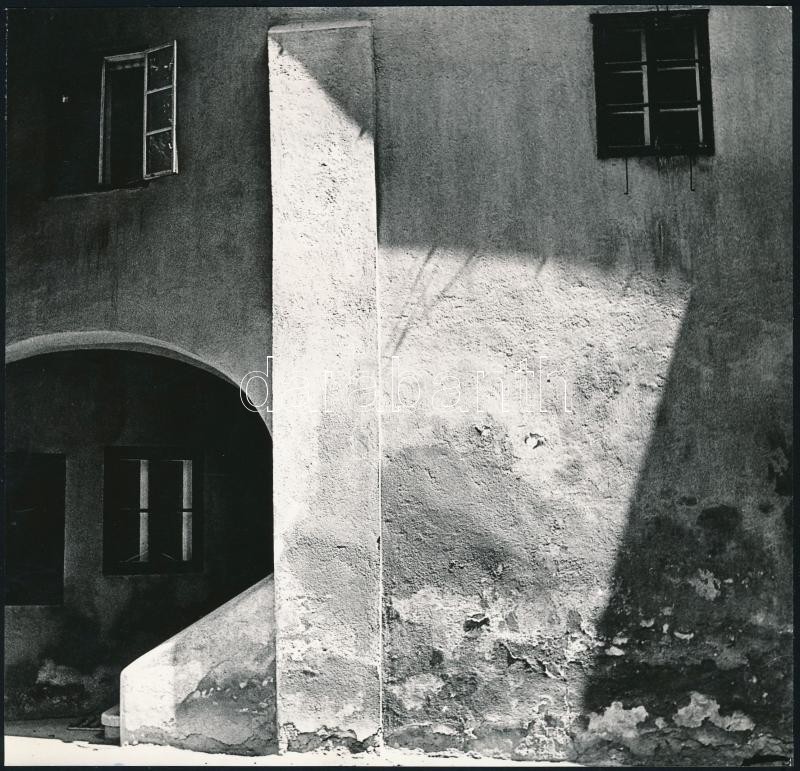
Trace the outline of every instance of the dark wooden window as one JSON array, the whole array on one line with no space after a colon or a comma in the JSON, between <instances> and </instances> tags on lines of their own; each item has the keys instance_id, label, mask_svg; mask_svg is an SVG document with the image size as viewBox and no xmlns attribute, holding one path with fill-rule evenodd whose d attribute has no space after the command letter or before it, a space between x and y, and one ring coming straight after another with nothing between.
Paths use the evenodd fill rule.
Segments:
<instances>
[{"instance_id":1,"label":"dark wooden window","mask_svg":"<svg viewBox=\"0 0 800 771\"><path fill-rule=\"evenodd\" d=\"M5 531L5 605L46 605L61 604L63 600L65 459L63 455L12 452L5 455L5 480L6 500Z\"/></svg>"},{"instance_id":2,"label":"dark wooden window","mask_svg":"<svg viewBox=\"0 0 800 771\"><path fill-rule=\"evenodd\" d=\"M176 84L177 42L137 52L104 57L101 81L101 139L98 178L100 184L115 187L178 172L176 137Z\"/></svg>"},{"instance_id":3,"label":"dark wooden window","mask_svg":"<svg viewBox=\"0 0 800 771\"><path fill-rule=\"evenodd\" d=\"M104 521L104 573L109 574L196 572L202 569L202 499L201 462L198 454L186 448L140 448L107 448L105 456Z\"/></svg>"},{"instance_id":4,"label":"dark wooden window","mask_svg":"<svg viewBox=\"0 0 800 771\"><path fill-rule=\"evenodd\" d=\"M708 36L708 10L593 14L598 148L598 157L618 157L642 155L711 154L714 150Z\"/></svg>"},{"instance_id":5,"label":"dark wooden window","mask_svg":"<svg viewBox=\"0 0 800 771\"><path fill-rule=\"evenodd\" d=\"M173 42L157 47L109 56L96 52L75 51L65 47L51 52L52 88L49 99L51 173L50 190L53 195L70 195L140 185L149 180L178 172L176 95L177 83L177 42Z\"/></svg>"}]
</instances>

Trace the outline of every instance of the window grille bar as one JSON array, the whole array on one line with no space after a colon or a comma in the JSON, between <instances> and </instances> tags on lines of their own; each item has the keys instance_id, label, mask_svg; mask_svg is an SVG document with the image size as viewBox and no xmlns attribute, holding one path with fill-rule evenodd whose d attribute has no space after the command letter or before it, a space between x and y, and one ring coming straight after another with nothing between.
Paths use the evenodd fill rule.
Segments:
<instances>
[{"instance_id":1,"label":"window grille bar","mask_svg":"<svg viewBox=\"0 0 800 771\"><path fill-rule=\"evenodd\" d=\"M659 72L670 72L687 71L696 70L698 64L694 63L676 65L662 66L660 62L656 62L656 65Z\"/></svg>"},{"instance_id":2,"label":"window grille bar","mask_svg":"<svg viewBox=\"0 0 800 771\"><path fill-rule=\"evenodd\" d=\"M643 121L644 141L647 146L651 141L651 120L649 104L650 97L649 80L649 68L647 62L647 43L645 29L640 32L641 57L643 61L642 70L642 83L644 104L643 105Z\"/></svg>"},{"instance_id":3,"label":"window grille bar","mask_svg":"<svg viewBox=\"0 0 800 771\"><path fill-rule=\"evenodd\" d=\"M178 59L177 54L177 41L173 39L172 48L172 162L172 172L178 174L177 140L177 63Z\"/></svg>"},{"instance_id":4,"label":"window grille bar","mask_svg":"<svg viewBox=\"0 0 800 771\"><path fill-rule=\"evenodd\" d=\"M146 512L140 512L139 519L139 562L147 562L149 559L149 514Z\"/></svg>"},{"instance_id":5,"label":"window grille bar","mask_svg":"<svg viewBox=\"0 0 800 771\"><path fill-rule=\"evenodd\" d=\"M185 563L192 560L192 526L193 515L191 509L193 505L193 464L191 459L184 459L182 465L182 558Z\"/></svg>"},{"instance_id":6,"label":"window grille bar","mask_svg":"<svg viewBox=\"0 0 800 771\"><path fill-rule=\"evenodd\" d=\"M671 59L659 58L648 59L650 58L644 58L640 60L614 60L602 61L601 65L608 68L619 67L623 66L637 68L641 65L658 65L665 62L669 66L673 66L669 63L684 63L691 66L691 64L700 62L699 58L683 57Z\"/></svg>"},{"instance_id":7,"label":"window grille bar","mask_svg":"<svg viewBox=\"0 0 800 771\"><path fill-rule=\"evenodd\" d=\"M192 501L193 497L193 492L192 488L193 482L193 474L192 459L182 460L182 510L188 510L192 509L193 505Z\"/></svg>"},{"instance_id":8,"label":"window grille bar","mask_svg":"<svg viewBox=\"0 0 800 771\"><path fill-rule=\"evenodd\" d=\"M191 562L193 554L192 555L193 513L190 511L184 511L182 514L182 560L185 562Z\"/></svg>"},{"instance_id":9,"label":"window grille bar","mask_svg":"<svg viewBox=\"0 0 800 771\"><path fill-rule=\"evenodd\" d=\"M140 510L147 510L149 507L149 461L145 459L141 459L139 462L139 506Z\"/></svg>"},{"instance_id":10,"label":"window grille bar","mask_svg":"<svg viewBox=\"0 0 800 771\"><path fill-rule=\"evenodd\" d=\"M143 91L143 113L142 136L142 178L147 179L147 142L148 106L149 67L149 51L144 53L144 60L145 66L144 70Z\"/></svg>"},{"instance_id":11,"label":"window grille bar","mask_svg":"<svg viewBox=\"0 0 800 771\"><path fill-rule=\"evenodd\" d=\"M694 67L695 73L695 82L697 95L700 102L697 110L698 116L698 138L701 145L704 143L702 97L699 58L699 48L696 27L693 30L693 40L695 59L696 63Z\"/></svg>"},{"instance_id":12,"label":"window grille bar","mask_svg":"<svg viewBox=\"0 0 800 771\"><path fill-rule=\"evenodd\" d=\"M140 509L145 509L139 512L139 560L142 562L147 562L149 558L149 513L145 510L149 508L149 461L142 458L139 462L139 501Z\"/></svg>"},{"instance_id":13,"label":"window grille bar","mask_svg":"<svg viewBox=\"0 0 800 771\"><path fill-rule=\"evenodd\" d=\"M107 59L104 59L101 68L101 80L99 134L98 167L98 185L102 185L104 180L104 161L105 139L105 121L106 83L106 71Z\"/></svg>"}]
</instances>

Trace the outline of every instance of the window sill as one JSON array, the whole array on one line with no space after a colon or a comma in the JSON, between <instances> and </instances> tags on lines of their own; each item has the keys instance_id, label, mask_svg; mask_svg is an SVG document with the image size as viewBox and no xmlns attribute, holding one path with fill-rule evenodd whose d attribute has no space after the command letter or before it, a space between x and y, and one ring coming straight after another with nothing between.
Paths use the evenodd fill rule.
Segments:
<instances>
[{"instance_id":1,"label":"window sill","mask_svg":"<svg viewBox=\"0 0 800 771\"><path fill-rule=\"evenodd\" d=\"M103 578L130 578L153 577L194 576L202 575L205 571L201 566L192 566L184 569L174 570L164 570L157 568L149 570L113 571L103 571Z\"/></svg>"},{"instance_id":2,"label":"window sill","mask_svg":"<svg viewBox=\"0 0 800 771\"><path fill-rule=\"evenodd\" d=\"M689 157L710 156L714 156L714 147L708 147L684 148L664 149L657 149L656 148L633 148L626 152L614 150L602 150L597 152L597 158L600 160L615 159L630 159L642 157L673 157L680 156Z\"/></svg>"},{"instance_id":3,"label":"window sill","mask_svg":"<svg viewBox=\"0 0 800 771\"><path fill-rule=\"evenodd\" d=\"M115 187L99 188L80 192L48 195L47 200L54 200L52 201L81 198L118 193L135 193L147 188L150 182L142 182L136 184L123 187Z\"/></svg>"}]
</instances>

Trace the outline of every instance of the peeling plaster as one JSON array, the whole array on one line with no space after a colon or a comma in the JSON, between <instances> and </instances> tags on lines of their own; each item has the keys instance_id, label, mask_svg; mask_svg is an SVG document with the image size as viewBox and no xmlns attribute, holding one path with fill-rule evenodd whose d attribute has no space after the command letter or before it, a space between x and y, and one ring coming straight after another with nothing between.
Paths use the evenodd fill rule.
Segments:
<instances>
[{"instance_id":1,"label":"peeling plaster","mask_svg":"<svg viewBox=\"0 0 800 771\"><path fill-rule=\"evenodd\" d=\"M621 702L614 702L600 714L590 712L588 730L607 738L613 739L617 738L625 740L636 738L638 734L637 726L648 718L648 711L642 705L629 709L625 709Z\"/></svg>"},{"instance_id":2,"label":"peeling plaster","mask_svg":"<svg viewBox=\"0 0 800 771\"><path fill-rule=\"evenodd\" d=\"M696 728L701 726L705 720L726 731L750 731L755 727L755 723L746 715L738 710L727 716L720 715L720 706L716 700L698 692L691 692L689 704L678 710L673 719L674 723L679 726L689 728Z\"/></svg>"}]
</instances>

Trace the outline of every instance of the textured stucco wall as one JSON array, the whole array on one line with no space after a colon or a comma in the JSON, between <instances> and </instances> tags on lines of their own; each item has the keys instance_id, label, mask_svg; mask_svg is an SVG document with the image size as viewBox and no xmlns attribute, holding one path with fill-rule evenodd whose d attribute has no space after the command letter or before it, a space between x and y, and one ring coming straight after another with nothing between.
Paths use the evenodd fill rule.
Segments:
<instances>
[{"instance_id":1,"label":"textured stucco wall","mask_svg":"<svg viewBox=\"0 0 800 771\"><path fill-rule=\"evenodd\" d=\"M791 514L791 223L790 16L786 9L713 8L709 16L716 153L710 159L630 160L627 196L623 160L596 160L590 12L612 7L497 9L279 9L273 16L285 20L357 17L373 22L376 74L380 324L383 392L382 485L384 613L384 737L392 744L530 758L579 758L591 762L709 762L790 754ZM321 84L326 76L311 59L302 62ZM528 393L523 399L518 372L527 370Z\"/></svg>"},{"instance_id":2,"label":"textured stucco wall","mask_svg":"<svg viewBox=\"0 0 800 771\"><path fill-rule=\"evenodd\" d=\"M5 713L11 719L81 714L114 706L118 697L119 673L124 665L272 571L269 518L264 515L270 500L270 482L259 475L260 467L269 463L269 436L259 418L241 407L236 389L220 379L189 366L142 354L82 351L37 357L9 365L6 375L6 450L57 453L66 457L64 583L62 605L5 607ZM193 446L203 450L203 572L177 575L103 575L103 467L105 446Z\"/></svg>"},{"instance_id":3,"label":"textured stucco wall","mask_svg":"<svg viewBox=\"0 0 800 771\"><path fill-rule=\"evenodd\" d=\"M630 161L630 194L626 196L624 162L596 160L590 8L376 10L380 232L379 274L384 385L391 386L391 368L420 377L422 406L383 415L384 729L388 743L408 746L451 747L513 757L577 758L590 762L717 762L790 752L791 724L791 361L791 16L786 9L714 7L710 13L711 63L717 152L695 164L692 192L687 159ZM464 389L464 413L441 406L454 398L453 383L432 407L430 400L443 375L457 375ZM534 403L527 409L509 385L527 360ZM472 375L485 370L487 387L476 409ZM505 404L492 381L492 371L506 375Z\"/></svg>"},{"instance_id":4,"label":"textured stucco wall","mask_svg":"<svg viewBox=\"0 0 800 771\"><path fill-rule=\"evenodd\" d=\"M373 148L374 98L370 26L363 25L330 27L280 26L270 29L269 42L273 214L274 434L274 509L279 740L283 749L309 749L332 742L363 749L380 739L380 511L378 420L376 389L378 369L375 172Z\"/></svg>"},{"instance_id":5,"label":"textured stucco wall","mask_svg":"<svg viewBox=\"0 0 800 771\"><path fill-rule=\"evenodd\" d=\"M269 9L268 24L353 18L372 21L375 76L379 311L383 393L381 490L384 602L383 729L391 744L458 748L518 757L577 757L590 762L705 762L789 754L791 679L791 26L787 9L713 6L709 20L716 153L689 166L687 159L629 161L629 195L625 194L625 162L596 159L590 12L621 7ZM251 283L232 281L230 266L253 263L223 248L243 238L267 239L266 9L131 12L184 22L214 63L240 57L247 63L185 86L211 107L211 134L227 138L213 147L195 126L185 152L208 154L199 177L187 157L180 177L158 183L181 191L144 211L143 238L197 243L161 262L155 247L129 263L79 218L114 223L109 234L132 233L127 249L138 247L137 219L119 197L155 195L155 188L91 202L19 202L10 219L9 334L13 338L79 323L114 322L222 358L225 350L263 370L253 330L268 329L268 273L250 272ZM323 55L291 48L316 99L318 87L357 124L361 113ZM10 181L28 191L30 169L12 162L21 153L36 167L36 90L23 101L12 85L10 106L33 128L12 135ZM391 411L394 371L419 378L423 403L415 409ZM325 575L340 562L323 546L301 569ZM455 375L463 387L462 413L452 407L453 383L430 402L443 377ZM372 580L362 574L331 583L334 600ZM321 464L346 454L339 443L307 446ZM528 367L532 404L522 403L511 372ZM311 646L327 607L307 608L311 630L297 638ZM320 354L321 345L310 335L291 357ZM229 204L241 176L246 180L241 208ZM475 372L486 372L480 404L475 407ZM299 271L308 283L323 280L315 268ZM334 229L318 238L338 244L344 235ZM337 525L327 535L329 546L348 529ZM506 376L502 400L492 372ZM186 289L169 294L170 278Z\"/></svg>"},{"instance_id":6,"label":"textured stucco wall","mask_svg":"<svg viewBox=\"0 0 800 771\"><path fill-rule=\"evenodd\" d=\"M41 335L88 330L120 331L149 337L189 351L237 382L248 371L265 369L270 343L270 298L269 161L266 42L267 8L153 9L16 9L9 17L8 170L9 197L6 284L6 344ZM174 39L178 40L178 141L180 174L152 181L144 187L79 196L49 197L47 185L49 146L47 109L55 74L68 69L79 52L96 51L108 53L156 45Z\"/></svg>"},{"instance_id":7,"label":"textured stucco wall","mask_svg":"<svg viewBox=\"0 0 800 771\"><path fill-rule=\"evenodd\" d=\"M120 734L122 744L148 743L182 747L204 751L256 755L272 753L276 750L274 581L269 576L127 666L120 676Z\"/></svg>"}]
</instances>

